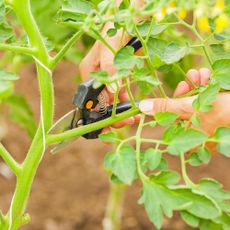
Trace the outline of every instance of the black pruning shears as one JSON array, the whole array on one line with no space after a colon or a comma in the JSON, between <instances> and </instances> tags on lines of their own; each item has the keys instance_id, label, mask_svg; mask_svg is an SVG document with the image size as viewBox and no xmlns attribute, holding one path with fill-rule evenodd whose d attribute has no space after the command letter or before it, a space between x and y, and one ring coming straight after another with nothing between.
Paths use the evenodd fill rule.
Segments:
<instances>
[{"instance_id":1,"label":"black pruning shears","mask_svg":"<svg viewBox=\"0 0 230 230\"><path fill-rule=\"evenodd\" d=\"M94 78L88 81L80 84L74 96L73 100L73 104L75 107L75 109L71 111L58 120L49 131L50 134L56 134L79 127L85 125L93 123L108 118L112 115L113 105L107 106L104 101L103 93L102 92L106 85L102 85L98 88L94 88ZM124 102L122 103L118 103L116 107L116 113L119 114L132 108L131 102ZM128 42L126 46L131 46L134 48L135 52L141 48L142 46L141 42L137 38L133 38ZM83 135L84 138L89 139L96 139L103 130L101 129ZM51 151L52 153L56 153L65 146L70 141L65 141L57 144ZM97 111L94 110L97 106Z\"/></svg>"}]
</instances>

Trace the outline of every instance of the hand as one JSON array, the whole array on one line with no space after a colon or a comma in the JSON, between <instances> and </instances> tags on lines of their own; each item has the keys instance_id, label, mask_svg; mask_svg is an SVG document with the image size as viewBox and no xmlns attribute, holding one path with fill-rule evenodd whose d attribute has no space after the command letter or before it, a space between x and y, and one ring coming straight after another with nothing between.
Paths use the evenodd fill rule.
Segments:
<instances>
[{"instance_id":1,"label":"hand","mask_svg":"<svg viewBox=\"0 0 230 230\"><path fill-rule=\"evenodd\" d=\"M141 111L145 114L154 116L155 113L160 112L165 112L167 111L177 113L181 119L185 120L189 120L192 116L194 112L192 105L193 101L195 100L196 96L188 97L176 99L171 98L169 99L149 99L141 101L139 106ZM202 125L201 129L211 135L213 135L216 129L220 126L230 126L230 92L223 92L218 95L217 99L213 105L213 109L208 112L204 113L199 113L200 120ZM199 71L192 69L188 71L187 75L195 84L200 85L204 85L208 84L209 79L211 75L211 71L206 68L201 68ZM174 93L174 96L180 96L192 90L192 86L185 81L181 81L178 85Z\"/></svg>"},{"instance_id":2,"label":"hand","mask_svg":"<svg viewBox=\"0 0 230 230\"><path fill-rule=\"evenodd\" d=\"M113 60L114 56L112 52L101 42L97 40L92 48L80 64L79 69L81 76L84 81L88 80L90 77L90 73L96 71L100 70L104 70L108 72L111 76L115 74L116 71L113 64ZM119 48L121 39L122 37L122 31L117 31L119 32L115 36L110 38L106 38L112 47L116 50ZM114 128L118 128L122 127L126 125L131 125L135 123L135 122L139 120L139 116L135 116L114 124L113 125ZM108 104L113 104L114 96L114 87L107 87L103 92L104 95ZM120 102L124 102L129 100L129 98L128 94L124 88L122 88L119 93L119 98ZM107 30L113 26L109 23L104 28L102 34L106 34ZM130 38L127 35L123 40L123 45L127 44Z\"/></svg>"}]
</instances>

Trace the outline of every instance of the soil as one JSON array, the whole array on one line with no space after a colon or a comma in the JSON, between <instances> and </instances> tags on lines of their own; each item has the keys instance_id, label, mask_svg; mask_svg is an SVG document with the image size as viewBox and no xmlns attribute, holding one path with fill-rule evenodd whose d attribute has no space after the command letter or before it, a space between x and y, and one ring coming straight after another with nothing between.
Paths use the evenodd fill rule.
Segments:
<instances>
[{"instance_id":1,"label":"soil","mask_svg":"<svg viewBox=\"0 0 230 230\"><path fill-rule=\"evenodd\" d=\"M104 214L109 191L109 180L103 168L103 159L110 146L105 145L98 140L94 141L89 141L79 138L71 145L64 150L59 154L53 156L47 151L37 173L29 201L27 211L31 216L31 220L30 224L20 229L27 230L98 230L102 229L102 221ZM77 67L73 64L64 61L56 70L54 76L56 99L56 108L55 119L57 119L73 108L71 102L76 86L75 78L77 71ZM153 230L155 229L148 219L143 207L137 204L140 193L140 183L134 183L134 185L128 188L126 192L123 211L122 224L122 230ZM225 158L217 154L211 161L209 165L197 168L191 168L189 171L192 178L197 181L202 177L212 177L223 183L226 189L230 190L229 169L229 161ZM13 123L7 121L4 126L6 129L6 136L3 141L6 146L13 154L17 160L22 161L25 156L25 150L28 149L30 141L24 130ZM37 91L37 84L34 66L29 65L21 71L21 80L17 82L16 90L23 93L27 98L29 103L35 112L35 116L38 120L39 114L39 95ZM0 175L0 205L4 212L6 211L9 206L15 184L15 177L10 177L6 178ZM176 213L172 220L165 220L163 230L187 230L191 229L185 225ZM179 170L179 163L177 158L169 157L171 168ZM160 135L158 131L150 135Z\"/></svg>"}]
</instances>

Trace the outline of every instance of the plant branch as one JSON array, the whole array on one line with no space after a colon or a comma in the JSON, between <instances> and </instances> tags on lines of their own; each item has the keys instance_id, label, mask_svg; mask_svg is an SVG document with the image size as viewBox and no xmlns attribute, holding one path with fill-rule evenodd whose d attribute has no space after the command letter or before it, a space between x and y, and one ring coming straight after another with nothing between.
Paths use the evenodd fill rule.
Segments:
<instances>
[{"instance_id":1,"label":"plant branch","mask_svg":"<svg viewBox=\"0 0 230 230\"><path fill-rule=\"evenodd\" d=\"M20 165L17 163L11 155L1 143L0 144L0 155L2 158L13 172L14 172L14 173L17 177L21 169Z\"/></svg>"},{"instance_id":2,"label":"plant branch","mask_svg":"<svg viewBox=\"0 0 230 230\"><path fill-rule=\"evenodd\" d=\"M142 156L140 156L141 150L141 144L142 142L141 135L143 127L144 127L145 115L142 114L141 118L136 134L136 153L137 169L138 173L142 181L143 180L149 179L148 178L144 173L142 170L140 157Z\"/></svg>"},{"instance_id":3,"label":"plant branch","mask_svg":"<svg viewBox=\"0 0 230 230\"><path fill-rule=\"evenodd\" d=\"M51 61L49 67L50 65L50 69L54 69L57 64L63 57L66 53L76 42L83 34L85 32L81 31L79 31L73 35L62 48Z\"/></svg>"},{"instance_id":4,"label":"plant branch","mask_svg":"<svg viewBox=\"0 0 230 230\"><path fill-rule=\"evenodd\" d=\"M121 121L127 118L131 117L140 113L139 109L137 108L133 108L129 110L120 114L117 114L117 116L113 118L111 117L104 120L87 125L79 127L75 129L64 132L60 134L50 135L47 136L47 145L49 145L68 140L81 136L85 134L93 131L98 130L111 125L116 122Z\"/></svg>"},{"instance_id":5,"label":"plant branch","mask_svg":"<svg viewBox=\"0 0 230 230\"><path fill-rule=\"evenodd\" d=\"M178 69L184 77L188 82L189 83L191 84L191 87L192 85L195 90L197 87L197 85L189 78L181 67L177 62L175 65L174 63L175 67L179 68Z\"/></svg>"},{"instance_id":6,"label":"plant branch","mask_svg":"<svg viewBox=\"0 0 230 230\"><path fill-rule=\"evenodd\" d=\"M147 44L144 40L140 34L136 25L135 23L134 28L136 35L141 42L144 49L145 53L147 57L147 63L152 73L156 72L155 71L155 69L153 65L152 66L152 62L148 51ZM157 86L160 92L161 96L161 97L166 98L167 98L167 96L161 84ZM155 76L158 81L160 82L159 78L157 77L159 76Z\"/></svg>"},{"instance_id":7,"label":"plant branch","mask_svg":"<svg viewBox=\"0 0 230 230\"><path fill-rule=\"evenodd\" d=\"M36 49L34 48L25 47L21 46L18 46L6 44L0 44L0 50L9 51L15 52L22 53L29 55L35 55L36 53Z\"/></svg>"}]
</instances>

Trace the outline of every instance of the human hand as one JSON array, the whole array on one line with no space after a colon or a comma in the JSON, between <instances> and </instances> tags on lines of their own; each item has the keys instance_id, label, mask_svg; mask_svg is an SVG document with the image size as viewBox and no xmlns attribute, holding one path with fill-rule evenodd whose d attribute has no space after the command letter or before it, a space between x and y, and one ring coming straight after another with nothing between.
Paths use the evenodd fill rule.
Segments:
<instances>
[{"instance_id":1,"label":"human hand","mask_svg":"<svg viewBox=\"0 0 230 230\"><path fill-rule=\"evenodd\" d=\"M195 100L196 96L181 98L157 99L148 99L141 101L139 107L142 112L147 115L154 116L155 113L160 112L173 112L178 114L182 120L189 120L192 116L194 112L192 105L193 101ZM211 135L213 135L216 129L220 126L230 126L230 92L224 92L219 94L216 101L214 102L212 110L205 113L199 113L199 117L201 121L201 129ZM195 84L200 85L207 85L211 75L211 71L206 68L201 68L199 71L192 69L188 71L187 75ZM174 96L180 96L191 91L193 87L185 81L181 81L178 85L174 93Z\"/></svg>"},{"instance_id":2,"label":"human hand","mask_svg":"<svg viewBox=\"0 0 230 230\"><path fill-rule=\"evenodd\" d=\"M81 76L84 81L88 80L90 77L90 73L96 71L103 70L108 72L111 76L115 74L116 70L113 64L114 54L100 41L96 41L92 48L79 65L79 69ZM123 46L128 43L129 39L130 39L128 35L125 35L123 40L122 37L122 32L120 29L114 37L108 37L106 38L108 42L115 50L119 49L121 40ZM107 104L109 105L113 104L114 98L114 89L117 86L109 87L107 86L103 93L103 94L106 99ZM139 116L135 116L114 124L112 127L116 128L120 128L126 125L131 125L135 123L135 122L139 120ZM119 96L119 101L122 102L129 101L129 97L127 92L124 87L120 89ZM109 23L103 28L102 34L106 35L107 30L113 26Z\"/></svg>"}]
</instances>

